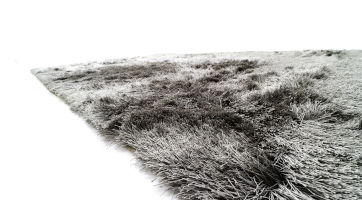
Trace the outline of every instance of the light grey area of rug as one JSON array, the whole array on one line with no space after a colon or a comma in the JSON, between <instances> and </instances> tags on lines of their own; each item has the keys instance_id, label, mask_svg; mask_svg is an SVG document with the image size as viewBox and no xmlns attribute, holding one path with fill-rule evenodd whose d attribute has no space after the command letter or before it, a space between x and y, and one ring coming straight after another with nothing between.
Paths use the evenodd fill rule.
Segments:
<instances>
[{"instance_id":1,"label":"light grey area of rug","mask_svg":"<svg viewBox=\"0 0 362 200\"><path fill-rule=\"evenodd\" d=\"M133 152L143 166L157 176L161 182L174 192L178 199L358 199L362 199L362 171L362 51L310 50L294 52L254 52L149 56L72 65L53 68L32 70L33 74L53 93L62 99L77 113L98 130L101 135L109 141L124 146Z\"/></svg>"}]
</instances>

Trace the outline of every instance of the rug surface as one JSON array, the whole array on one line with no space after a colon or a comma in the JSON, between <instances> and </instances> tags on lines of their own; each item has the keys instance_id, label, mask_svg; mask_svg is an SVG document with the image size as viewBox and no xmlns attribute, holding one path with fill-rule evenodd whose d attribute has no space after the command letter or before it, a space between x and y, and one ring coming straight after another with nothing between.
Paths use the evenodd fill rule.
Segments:
<instances>
[{"instance_id":1,"label":"rug surface","mask_svg":"<svg viewBox=\"0 0 362 200\"><path fill-rule=\"evenodd\" d=\"M53 93L62 99L77 113L98 130L107 140L124 146L134 153L144 167L156 175L162 183L175 193L178 199L358 199L362 199L362 51L308 50L296 52L254 52L174 55L163 55L96 62L44 69L32 69L33 74Z\"/></svg>"}]
</instances>

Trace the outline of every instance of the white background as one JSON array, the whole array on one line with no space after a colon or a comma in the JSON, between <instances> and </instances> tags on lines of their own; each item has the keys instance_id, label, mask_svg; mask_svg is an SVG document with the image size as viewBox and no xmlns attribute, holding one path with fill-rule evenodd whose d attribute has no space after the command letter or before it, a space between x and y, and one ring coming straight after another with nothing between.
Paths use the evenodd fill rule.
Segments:
<instances>
[{"instance_id":1,"label":"white background","mask_svg":"<svg viewBox=\"0 0 362 200\"><path fill-rule=\"evenodd\" d=\"M295 1L291 0L213 1L170 1L133 0L129 1L86 1L64 0L60 1L40 0L28 1L0 0L0 106L0 199L34 199L38 200L61 199L171 199L171 195L156 186L152 176L140 170L130 153L105 144L85 122L69 110L65 104L51 94L31 75L29 70L34 67L42 67L133 56L166 53L194 53L257 50L347 49L362 49L362 1L343 0L339 1L327 0L307 0Z\"/></svg>"}]
</instances>

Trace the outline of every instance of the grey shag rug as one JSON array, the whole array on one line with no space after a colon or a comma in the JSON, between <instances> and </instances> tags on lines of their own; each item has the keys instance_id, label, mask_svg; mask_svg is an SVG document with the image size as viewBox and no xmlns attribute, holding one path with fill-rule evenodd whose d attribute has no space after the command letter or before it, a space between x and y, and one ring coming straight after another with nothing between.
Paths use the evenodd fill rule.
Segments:
<instances>
[{"instance_id":1,"label":"grey shag rug","mask_svg":"<svg viewBox=\"0 0 362 200\"><path fill-rule=\"evenodd\" d=\"M33 74L53 93L62 99L77 113L98 130L101 135L109 141L124 146L133 152L144 168L150 171L180 199L306 199L362 199L362 51L309 50L296 52L252 52L185 55L163 55L133 58L32 70Z\"/></svg>"}]
</instances>

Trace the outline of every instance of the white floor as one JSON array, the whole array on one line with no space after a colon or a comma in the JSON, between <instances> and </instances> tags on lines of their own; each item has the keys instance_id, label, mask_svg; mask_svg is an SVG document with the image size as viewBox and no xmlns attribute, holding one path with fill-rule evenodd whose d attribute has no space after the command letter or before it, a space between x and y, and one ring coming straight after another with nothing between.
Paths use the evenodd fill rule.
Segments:
<instances>
[{"instance_id":1,"label":"white floor","mask_svg":"<svg viewBox=\"0 0 362 200\"><path fill-rule=\"evenodd\" d=\"M22 63L18 64L16 60L11 60L6 63L2 63L1 72L1 109L0 168L0 199L8 200L19 199L55 200L104 199L149 199L172 199L171 195L157 185L157 183L151 175L141 170L131 153L105 144L90 126L69 109L64 103L48 91L30 72L28 67L24 67Z\"/></svg>"}]
</instances>

